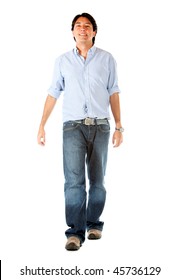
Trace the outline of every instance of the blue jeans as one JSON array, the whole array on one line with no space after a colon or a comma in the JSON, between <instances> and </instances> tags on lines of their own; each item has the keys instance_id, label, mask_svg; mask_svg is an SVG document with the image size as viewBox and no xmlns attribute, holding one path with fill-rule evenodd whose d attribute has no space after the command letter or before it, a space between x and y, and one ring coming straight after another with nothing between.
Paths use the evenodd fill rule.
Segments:
<instances>
[{"instance_id":1,"label":"blue jeans","mask_svg":"<svg viewBox=\"0 0 179 280\"><path fill-rule=\"evenodd\" d=\"M65 208L66 222L69 228L67 229L65 233L67 237L74 235L80 238L81 242L84 242L85 238L85 231L93 228L101 230L103 229L103 223L100 218L104 208L106 197L106 191L104 185L104 178L106 169L109 137L110 133L110 127L107 120L106 124L94 125L86 125L77 123L74 121L70 121L63 124L63 160L65 183L64 187L65 195ZM88 174L89 186L88 197L86 190L86 169Z\"/></svg>"}]
</instances>

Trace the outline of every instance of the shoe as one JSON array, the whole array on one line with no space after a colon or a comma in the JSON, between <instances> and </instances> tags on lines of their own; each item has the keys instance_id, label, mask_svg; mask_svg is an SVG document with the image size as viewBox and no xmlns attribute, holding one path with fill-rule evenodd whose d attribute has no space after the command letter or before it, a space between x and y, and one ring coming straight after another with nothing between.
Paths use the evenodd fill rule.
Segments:
<instances>
[{"instance_id":1,"label":"shoe","mask_svg":"<svg viewBox=\"0 0 179 280\"><path fill-rule=\"evenodd\" d=\"M81 245L80 240L79 238L75 236L70 236L72 237L69 237L65 246L66 250L75 251L75 250L79 250L79 249Z\"/></svg>"},{"instance_id":2,"label":"shoe","mask_svg":"<svg viewBox=\"0 0 179 280\"><path fill-rule=\"evenodd\" d=\"M96 239L100 239L102 235L102 231L97 229L90 229L88 232L88 237L87 235L88 239L92 240Z\"/></svg>"}]
</instances>

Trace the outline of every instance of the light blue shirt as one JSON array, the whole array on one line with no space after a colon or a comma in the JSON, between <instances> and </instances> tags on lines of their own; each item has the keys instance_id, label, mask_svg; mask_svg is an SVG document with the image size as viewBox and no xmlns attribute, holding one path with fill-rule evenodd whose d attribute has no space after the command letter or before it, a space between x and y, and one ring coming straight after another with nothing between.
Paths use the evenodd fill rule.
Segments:
<instances>
[{"instance_id":1,"label":"light blue shirt","mask_svg":"<svg viewBox=\"0 0 179 280\"><path fill-rule=\"evenodd\" d=\"M88 117L101 119L106 118L110 119L109 108L109 99L112 94L120 91L118 85L116 62L112 55L108 52L94 46L88 51L86 60L81 56L76 48L63 54L56 59L53 76L52 83L48 91L50 95L57 99L64 91L63 100L63 122L71 120L80 120Z\"/></svg>"}]
</instances>

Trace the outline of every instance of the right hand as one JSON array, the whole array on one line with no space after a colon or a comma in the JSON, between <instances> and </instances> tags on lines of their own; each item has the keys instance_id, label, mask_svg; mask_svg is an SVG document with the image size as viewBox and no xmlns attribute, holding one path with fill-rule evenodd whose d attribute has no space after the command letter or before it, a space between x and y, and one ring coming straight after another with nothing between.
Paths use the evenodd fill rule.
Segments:
<instances>
[{"instance_id":1,"label":"right hand","mask_svg":"<svg viewBox=\"0 0 179 280\"><path fill-rule=\"evenodd\" d=\"M45 132L44 128L40 127L38 133L37 140L39 145L44 146L45 144Z\"/></svg>"}]
</instances>

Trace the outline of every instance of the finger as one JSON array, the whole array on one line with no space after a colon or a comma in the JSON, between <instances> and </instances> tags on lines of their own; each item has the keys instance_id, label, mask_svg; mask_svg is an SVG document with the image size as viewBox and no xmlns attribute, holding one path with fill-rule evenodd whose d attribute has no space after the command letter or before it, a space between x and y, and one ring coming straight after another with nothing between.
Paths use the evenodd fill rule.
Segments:
<instances>
[{"instance_id":1,"label":"finger","mask_svg":"<svg viewBox=\"0 0 179 280\"><path fill-rule=\"evenodd\" d=\"M115 138L114 136L113 143L113 147L116 148L114 147L119 147L122 143L123 142L123 138L122 137L118 138Z\"/></svg>"},{"instance_id":2,"label":"finger","mask_svg":"<svg viewBox=\"0 0 179 280\"><path fill-rule=\"evenodd\" d=\"M119 143L119 140L114 137L112 143L113 141L113 147L118 147Z\"/></svg>"},{"instance_id":3,"label":"finger","mask_svg":"<svg viewBox=\"0 0 179 280\"><path fill-rule=\"evenodd\" d=\"M41 145L45 145L45 137L39 136L38 137L38 144Z\"/></svg>"},{"instance_id":4,"label":"finger","mask_svg":"<svg viewBox=\"0 0 179 280\"><path fill-rule=\"evenodd\" d=\"M119 144L120 146L119 141L115 141L114 145L112 146L115 148L119 146Z\"/></svg>"},{"instance_id":5,"label":"finger","mask_svg":"<svg viewBox=\"0 0 179 280\"><path fill-rule=\"evenodd\" d=\"M45 137L41 137L40 139L40 143L41 145L45 145Z\"/></svg>"}]
</instances>

